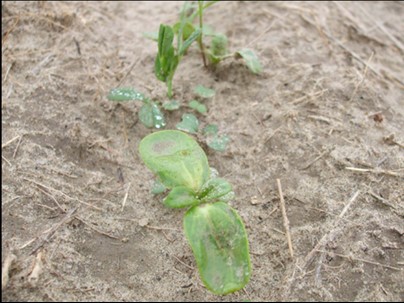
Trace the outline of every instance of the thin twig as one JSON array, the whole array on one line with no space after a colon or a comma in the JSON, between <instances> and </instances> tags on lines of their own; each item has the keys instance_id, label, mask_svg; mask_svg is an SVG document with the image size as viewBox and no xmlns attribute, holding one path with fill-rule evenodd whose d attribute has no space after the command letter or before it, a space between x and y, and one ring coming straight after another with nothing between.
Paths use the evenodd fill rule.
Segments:
<instances>
[{"instance_id":1,"label":"thin twig","mask_svg":"<svg viewBox=\"0 0 404 303\"><path fill-rule=\"evenodd\" d=\"M271 139L282 127L281 125L280 127L279 127L273 131L273 133L266 139L265 140L264 144L268 143Z\"/></svg>"},{"instance_id":2,"label":"thin twig","mask_svg":"<svg viewBox=\"0 0 404 303\"><path fill-rule=\"evenodd\" d=\"M125 195L123 200L122 203L121 211L123 211L126 204L126 202L128 197L129 191L131 184L130 182L127 187Z\"/></svg>"},{"instance_id":3,"label":"thin twig","mask_svg":"<svg viewBox=\"0 0 404 303\"><path fill-rule=\"evenodd\" d=\"M174 258L179 262L188 268L192 270L195 270L195 268L191 266L180 260L180 259L173 255L172 257Z\"/></svg>"},{"instance_id":4,"label":"thin twig","mask_svg":"<svg viewBox=\"0 0 404 303\"><path fill-rule=\"evenodd\" d=\"M75 215L74 218L78 220L92 229L97 232L108 237L115 239L121 239L106 232L100 230L91 224L87 222L82 218L77 215ZM51 198L59 208L61 211L65 213L66 211L60 204L54 196L42 189L39 186L36 188Z\"/></svg>"},{"instance_id":5,"label":"thin twig","mask_svg":"<svg viewBox=\"0 0 404 303\"><path fill-rule=\"evenodd\" d=\"M390 39L401 52L404 52L404 47L401 42L394 37L383 25L375 20L374 16L371 16L361 5L357 4L355 5L373 22L374 22L377 27Z\"/></svg>"},{"instance_id":6,"label":"thin twig","mask_svg":"<svg viewBox=\"0 0 404 303\"><path fill-rule=\"evenodd\" d=\"M392 204L387 200L382 197L381 197L373 192L374 191L369 190L368 193L369 194L375 198L380 201L384 204L396 210L397 210L397 207L396 206Z\"/></svg>"},{"instance_id":7,"label":"thin twig","mask_svg":"<svg viewBox=\"0 0 404 303\"><path fill-rule=\"evenodd\" d=\"M361 63L366 66L367 64L360 56L346 46L340 41L327 32L323 30L322 31L328 38L347 52L354 58ZM370 65L368 65L368 69L370 70L382 80L385 81L385 77L391 80L394 80L400 87L404 87L404 82L401 80L389 74L385 71L384 70L383 75ZM302 14L300 14L301 18L313 26L317 27L317 25Z\"/></svg>"},{"instance_id":8,"label":"thin twig","mask_svg":"<svg viewBox=\"0 0 404 303\"><path fill-rule=\"evenodd\" d=\"M142 55L138 57L138 58L132 65L129 69L128 71L120 81L117 85L116 87L118 87L123 83L126 78L130 73L139 63L141 61Z\"/></svg>"},{"instance_id":9,"label":"thin twig","mask_svg":"<svg viewBox=\"0 0 404 303\"><path fill-rule=\"evenodd\" d=\"M340 254L323 250L317 250L317 252L320 252L338 256L340 257L358 261L366 263L383 267L399 271L403 271L403 268L399 268L388 265L383 264L372 261L354 257L347 255Z\"/></svg>"},{"instance_id":10,"label":"thin twig","mask_svg":"<svg viewBox=\"0 0 404 303\"><path fill-rule=\"evenodd\" d=\"M120 240L120 238L103 231L96 228L94 225L87 222L85 220L78 216L75 216L75 218L93 230L97 232L110 238Z\"/></svg>"},{"instance_id":11,"label":"thin twig","mask_svg":"<svg viewBox=\"0 0 404 303\"><path fill-rule=\"evenodd\" d=\"M12 165L2 154L2 158L7 164L8 162L9 166L13 166Z\"/></svg>"},{"instance_id":12,"label":"thin twig","mask_svg":"<svg viewBox=\"0 0 404 303\"><path fill-rule=\"evenodd\" d=\"M12 263L18 258L13 254L11 253L7 255L4 261L2 268L2 291L5 289L8 283L9 279L9 273Z\"/></svg>"},{"instance_id":13,"label":"thin twig","mask_svg":"<svg viewBox=\"0 0 404 303\"><path fill-rule=\"evenodd\" d=\"M32 270L29 276L28 277L28 281L31 285L31 286L35 287L38 281L39 277L42 272L43 268L43 264L42 259L43 255L42 251L39 251L35 259L34 260L34 265Z\"/></svg>"},{"instance_id":14,"label":"thin twig","mask_svg":"<svg viewBox=\"0 0 404 303\"><path fill-rule=\"evenodd\" d=\"M78 201L78 202L88 206L97 210L102 211L102 209L98 207L81 200L77 198L73 198L62 192L61 191L45 185L35 181L27 178L23 178L23 180L25 180L29 182L31 182L46 189L57 193L69 199L69 200L73 200Z\"/></svg>"},{"instance_id":15,"label":"thin twig","mask_svg":"<svg viewBox=\"0 0 404 303\"><path fill-rule=\"evenodd\" d=\"M337 228L346 212L351 207L352 203L356 200L360 193L359 189L358 191L356 191L347 204L343 209L332 225L330 231L324 235L316 245L309 253L305 258L304 261L302 268L305 269L309 266L313 259L316 253L323 247L333 238L334 238L337 232Z\"/></svg>"},{"instance_id":16,"label":"thin twig","mask_svg":"<svg viewBox=\"0 0 404 303\"><path fill-rule=\"evenodd\" d=\"M3 81L3 83L5 83L9 74L9 73L15 62L14 60L9 66L5 74Z\"/></svg>"},{"instance_id":17,"label":"thin twig","mask_svg":"<svg viewBox=\"0 0 404 303\"><path fill-rule=\"evenodd\" d=\"M30 253L30 255L34 254L40 248L47 242L48 242L55 232L65 223L71 220L74 214L78 209L79 208L78 206L73 208L69 211L66 214L59 222L55 224L49 229L43 232L43 234L47 234L45 236L41 236L39 237L40 241L39 242Z\"/></svg>"},{"instance_id":18,"label":"thin twig","mask_svg":"<svg viewBox=\"0 0 404 303\"><path fill-rule=\"evenodd\" d=\"M284 224L289 251L290 255L292 259L294 258L294 254L291 237L289 229L289 221L287 217L285 205L280 179L277 179L277 183L280 197L280 204L282 212Z\"/></svg>"},{"instance_id":19,"label":"thin twig","mask_svg":"<svg viewBox=\"0 0 404 303\"><path fill-rule=\"evenodd\" d=\"M21 135L18 142L13 154L13 158L14 160L17 153L21 142L23 137L23 135Z\"/></svg>"},{"instance_id":20,"label":"thin twig","mask_svg":"<svg viewBox=\"0 0 404 303\"><path fill-rule=\"evenodd\" d=\"M359 168L353 167L345 167L345 169L357 172L367 173L366 172L378 174L384 174L394 176L400 176L400 174L393 171L386 170L368 169Z\"/></svg>"},{"instance_id":21,"label":"thin twig","mask_svg":"<svg viewBox=\"0 0 404 303\"><path fill-rule=\"evenodd\" d=\"M361 79L356 86L350 98L349 102L351 102L356 94L360 86L364 81L365 80L368 69L368 67L374 55L374 52L372 52L370 57L367 62L365 66L365 68Z\"/></svg>"},{"instance_id":22,"label":"thin twig","mask_svg":"<svg viewBox=\"0 0 404 303\"><path fill-rule=\"evenodd\" d=\"M246 48L250 47L252 45L256 42L260 40L273 26L277 21L277 19L274 19L270 25L258 36L247 44L245 47Z\"/></svg>"},{"instance_id":23,"label":"thin twig","mask_svg":"<svg viewBox=\"0 0 404 303\"><path fill-rule=\"evenodd\" d=\"M325 155L331 152L334 148L334 147L332 148L327 150L322 153L307 165L305 167L301 168L301 170L305 170L307 169L316 162L320 159Z\"/></svg>"},{"instance_id":24,"label":"thin twig","mask_svg":"<svg viewBox=\"0 0 404 303\"><path fill-rule=\"evenodd\" d=\"M2 149L4 148L16 140L21 136L19 135L16 136L8 141L6 143L2 144Z\"/></svg>"},{"instance_id":25,"label":"thin twig","mask_svg":"<svg viewBox=\"0 0 404 303\"><path fill-rule=\"evenodd\" d=\"M150 229L159 230L167 230L179 232L179 230L178 229L170 228L160 227L145 225L147 226L143 226Z\"/></svg>"}]
</instances>

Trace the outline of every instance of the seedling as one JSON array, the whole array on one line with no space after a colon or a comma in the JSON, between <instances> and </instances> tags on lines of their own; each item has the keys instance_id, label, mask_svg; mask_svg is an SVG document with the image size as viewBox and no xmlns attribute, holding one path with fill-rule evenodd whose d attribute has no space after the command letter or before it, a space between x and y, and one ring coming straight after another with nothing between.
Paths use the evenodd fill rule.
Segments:
<instances>
[{"instance_id":1,"label":"seedling","mask_svg":"<svg viewBox=\"0 0 404 303\"><path fill-rule=\"evenodd\" d=\"M180 22L175 27L177 35L177 48L174 48L174 30L172 26L161 24L160 27L158 37L158 53L155 60L155 67L154 69L156 77L161 81L166 83L168 89L167 94L170 99L173 95L172 88L172 83L175 72L183 56L192 43L198 39L201 34L201 30L197 29L193 30L193 28L190 29L186 20L186 12L187 2L185 2L180 17Z\"/></svg>"},{"instance_id":2,"label":"seedling","mask_svg":"<svg viewBox=\"0 0 404 303\"><path fill-rule=\"evenodd\" d=\"M158 129L163 128L166 124L163 113L160 110L157 104L146 97L141 93L132 88L117 88L111 90L108 95L108 99L112 101L116 101L120 102L125 101L142 101L143 103L138 114L140 120L145 126L150 128L154 127Z\"/></svg>"},{"instance_id":3,"label":"seedling","mask_svg":"<svg viewBox=\"0 0 404 303\"><path fill-rule=\"evenodd\" d=\"M209 147L217 151L225 151L227 145L230 140L227 135L219 135L217 125L210 124L208 125L200 131L199 126L200 124L198 118L194 115L190 113L186 113L182 115L182 121L176 125L176 129L183 131L193 134L201 134L204 139ZM199 84L194 90L195 94L202 98L212 98L215 94L215 90L207 88ZM191 100L188 104L188 106L203 115L205 115L207 111L206 106L202 103L196 100Z\"/></svg>"},{"instance_id":4,"label":"seedling","mask_svg":"<svg viewBox=\"0 0 404 303\"><path fill-rule=\"evenodd\" d=\"M262 71L262 68L259 60L254 51L248 48L244 48L236 51L232 53L228 51L227 47L228 45L228 39L224 34L207 32L209 31L204 30L203 21L203 11L218 1L198 1L198 8L196 12L188 18L188 23L192 25L193 20L197 15L199 18L199 28L202 29L202 33L198 38L198 44L201 51L204 65L204 66L208 65L206 64L205 53L212 65L216 65L220 62L228 58L243 58L247 66L253 73L258 74ZM210 48L206 49L202 41L204 35L208 36L212 36Z\"/></svg>"},{"instance_id":5,"label":"seedling","mask_svg":"<svg viewBox=\"0 0 404 303\"><path fill-rule=\"evenodd\" d=\"M198 1L196 6L190 2L185 1L180 12L180 20L172 26L161 24L159 30L158 34L149 32L144 33L144 36L158 42L158 53L156 57L154 70L157 78L161 81L166 83L167 89L167 94L169 98L173 98L173 79L177 68L181 60L193 42L197 41L198 45L200 49L204 66L207 66L206 56L214 67L220 62L228 58L243 58L247 66L253 73L258 74L263 70L258 58L253 50L246 48L230 53L227 48L227 38L225 35L212 33L203 23L203 11L218 1ZM203 42L203 36L212 36L210 48L206 48ZM192 24L197 16L199 20L199 26ZM176 35L177 47L174 47L174 39Z\"/></svg>"},{"instance_id":6,"label":"seedling","mask_svg":"<svg viewBox=\"0 0 404 303\"><path fill-rule=\"evenodd\" d=\"M164 205L170 208L188 208L184 216L183 223L185 234L193 252L201 279L206 287L212 292L219 295L224 295L241 289L248 283L251 273L251 267L247 234L242 220L235 209L230 207L226 202L234 197L231 184L211 173L205 153L193 138L180 131L166 130L153 133L142 139L139 146L140 155L147 167L157 175L160 182L171 191L163 201Z\"/></svg>"}]
</instances>

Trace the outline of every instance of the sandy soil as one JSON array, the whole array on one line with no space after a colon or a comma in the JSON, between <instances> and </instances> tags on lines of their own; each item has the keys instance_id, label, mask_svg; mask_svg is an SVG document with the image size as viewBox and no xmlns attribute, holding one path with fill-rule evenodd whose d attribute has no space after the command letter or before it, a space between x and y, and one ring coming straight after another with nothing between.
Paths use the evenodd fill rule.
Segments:
<instances>
[{"instance_id":1,"label":"sandy soil","mask_svg":"<svg viewBox=\"0 0 404 303\"><path fill-rule=\"evenodd\" d=\"M257 50L265 71L259 76L252 75L240 60L228 60L213 71L203 67L197 48L193 47L181 63L174 81L175 97L185 105L193 96L193 88L199 84L215 89L217 96L207 101L208 115L199 117L203 125L214 123L231 138L230 147L223 153L206 150L211 165L233 184L237 196L231 204L245 221L250 243L253 271L251 280L244 290L227 296L218 297L208 292L201 283L192 254L182 231L183 210L173 211L162 206L161 199L150 194L153 177L140 160L137 150L139 141L154 130L145 128L138 120L139 103L118 104L106 100L107 91L118 85L134 87L160 101L165 101L166 88L152 73L157 44L141 36L144 31L156 31L160 23L174 24L182 2L40 2L2 2L2 265L2 300L7 301L269 301L404 301L404 223L404 59L404 6L402 2L319 3L293 2L256 3L247 1L216 4L206 11L205 22L228 36L233 50L248 46ZM287 244L276 178L281 181L293 248L293 259ZM187 108L183 106L178 112L167 113L168 129L173 128Z\"/></svg>"}]
</instances>

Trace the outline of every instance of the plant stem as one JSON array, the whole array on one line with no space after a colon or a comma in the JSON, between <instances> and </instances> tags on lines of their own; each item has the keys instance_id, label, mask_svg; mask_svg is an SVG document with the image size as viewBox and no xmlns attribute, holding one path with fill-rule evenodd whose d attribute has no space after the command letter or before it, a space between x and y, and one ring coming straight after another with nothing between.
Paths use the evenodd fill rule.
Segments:
<instances>
[{"instance_id":1,"label":"plant stem","mask_svg":"<svg viewBox=\"0 0 404 303\"><path fill-rule=\"evenodd\" d=\"M203 6L202 5L202 10L203 10L209 7L219 1L208 1L208 3ZM189 18L190 21L191 19L191 23L193 21L199 12L199 9L198 11L193 13Z\"/></svg>"},{"instance_id":2,"label":"plant stem","mask_svg":"<svg viewBox=\"0 0 404 303\"><path fill-rule=\"evenodd\" d=\"M172 86L173 74L172 76L170 75L167 80L167 83L166 81L168 91L167 92L168 97L171 99L173 95L172 90Z\"/></svg>"},{"instance_id":3,"label":"plant stem","mask_svg":"<svg viewBox=\"0 0 404 303\"><path fill-rule=\"evenodd\" d=\"M203 61L204 67L207 67L205 54L203 42L202 40L203 36L203 1L198 1L198 5L199 9L198 8L199 20L199 24L201 31L201 33L198 39L199 48L200 48Z\"/></svg>"}]
</instances>

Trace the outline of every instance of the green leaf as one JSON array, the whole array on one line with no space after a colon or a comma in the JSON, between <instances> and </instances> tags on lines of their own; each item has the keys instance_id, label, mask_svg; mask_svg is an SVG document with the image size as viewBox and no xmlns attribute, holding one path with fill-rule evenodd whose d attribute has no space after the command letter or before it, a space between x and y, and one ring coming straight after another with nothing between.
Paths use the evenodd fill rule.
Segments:
<instances>
[{"instance_id":1,"label":"green leaf","mask_svg":"<svg viewBox=\"0 0 404 303\"><path fill-rule=\"evenodd\" d=\"M199 126L199 122L197 118L192 114L183 114L182 119L182 121L176 125L176 128L183 131L196 134L198 131Z\"/></svg>"},{"instance_id":2,"label":"green leaf","mask_svg":"<svg viewBox=\"0 0 404 303\"><path fill-rule=\"evenodd\" d=\"M114 101L127 101L136 100L143 101L145 100L145 96L141 93L132 88L115 88L110 91L107 97L109 100Z\"/></svg>"},{"instance_id":3,"label":"green leaf","mask_svg":"<svg viewBox=\"0 0 404 303\"><path fill-rule=\"evenodd\" d=\"M165 82L167 77L167 71L162 68L160 57L157 55L155 59L154 71L157 78L158 79L163 82Z\"/></svg>"},{"instance_id":4,"label":"green leaf","mask_svg":"<svg viewBox=\"0 0 404 303\"><path fill-rule=\"evenodd\" d=\"M158 50L159 56L166 56L172 46L174 38L174 34L173 30L170 26L162 24L161 24L159 29L158 44Z\"/></svg>"},{"instance_id":5,"label":"green leaf","mask_svg":"<svg viewBox=\"0 0 404 303\"><path fill-rule=\"evenodd\" d=\"M156 174L164 185L168 188L172 188L180 186L184 186L190 189L194 192L198 192L209 177L210 172L207 157L202 149L192 137L180 131L172 130L166 130L153 133L142 139L139 146L140 155L146 166Z\"/></svg>"},{"instance_id":6,"label":"green leaf","mask_svg":"<svg viewBox=\"0 0 404 303\"><path fill-rule=\"evenodd\" d=\"M262 72L262 67L258 58L254 52L250 49L245 48L243 49L236 52L236 53L244 59L248 67L253 73L258 74L261 72Z\"/></svg>"},{"instance_id":7,"label":"green leaf","mask_svg":"<svg viewBox=\"0 0 404 303\"><path fill-rule=\"evenodd\" d=\"M154 127L158 129L163 128L166 124L164 117L164 116L156 104L152 102L148 103L147 103L142 106L139 112L139 118L142 123L147 127L152 128L150 127Z\"/></svg>"},{"instance_id":8,"label":"green leaf","mask_svg":"<svg viewBox=\"0 0 404 303\"><path fill-rule=\"evenodd\" d=\"M162 104L164 105L162 105L165 110L167 110L171 111L176 110L180 108L180 105L178 101L174 100L169 100L171 101L167 101Z\"/></svg>"},{"instance_id":9,"label":"green leaf","mask_svg":"<svg viewBox=\"0 0 404 303\"><path fill-rule=\"evenodd\" d=\"M206 135L216 135L218 133L218 129L217 125L213 124L208 124L210 125L205 126L203 130L203 134Z\"/></svg>"},{"instance_id":10,"label":"green leaf","mask_svg":"<svg viewBox=\"0 0 404 303\"><path fill-rule=\"evenodd\" d=\"M202 114L206 113L207 111L207 109L205 105L195 100L191 100L188 105L193 109L197 111Z\"/></svg>"},{"instance_id":11,"label":"green leaf","mask_svg":"<svg viewBox=\"0 0 404 303\"><path fill-rule=\"evenodd\" d=\"M207 140L207 145L211 148L217 151L225 151L227 144L230 140L230 138L226 135L218 136L220 135L215 135L215 136Z\"/></svg>"},{"instance_id":12,"label":"green leaf","mask_svg":"<svg viewBox=\"0 0 404 303\"><path fill-rule=\"evenodd\" d=\"M225 203L221 202L211 204L206 204L195 206L186 212L184 219L184 228L186 236L194 254L201 278L205 286L211 291L216 294L223 295L242 289L249 281L251 273L251 267L247 235L242 221L237 212Z\"/></svg>"},{"instance_id":13,"label":"green leaf","mask_svg":"<svg viewBox=\"0 0 404 303\"><path fill-rule=\"evenodd\" d=\"M158 180L155 180L155 181L152 187L151 192L152 194L157 195L162 193L166 191L167 188Z\"/></svg>"},{"instance_id":14,"label":"green leaf","mask_svg":"<svg viewBox=\"0 0 404 303\"><path fill-rule=\"evenodd\" d=\"M210 98L214 96L215 95L215 91L212 89L207 88L201 85L197 85L199 86L195 87L194 92L198 95L203 98Z\"/></svg>"},{"instance_id":15,"label":"green leaf","mask_svg":"<svg viewBox=\"0 0 404 303\"><path fill-rule=\"evenodd\" d=\"M230 198L231 195L228 194L232 193L232 187L230 183L223 179L219 178L212 178L214 179L209 179L203 186L198 194L199 199L200 199L204 202L215 202L219 200L223 201L222 197ZM234 197L234 192L233 195Z\"/></svg>"},{"instance_id":16,"label":"green leaf","mask_svg":"<svg viewBox=\"0 0 404 303\"><path fill-rule=\"evenodd\" d=\"M226 36L222 34L217 34L212 38L211 45L211 51L214 56L219 57L224 56L227 54L227 50L228 40Z\"/></svg>"},{"instance_id":17,"label":"green leaf","mask_svg":"<svg viewBox=\"0 0 404 303\"><path fill-rule=\"evenodd\" d=\"M195 30L195 28L192 23L188 22L186 22L183 27L182 36L183 37L183 41L187 40ZM181 22L177 22L173 27L173 30L175 34L178 34L180 26L181 26Z\"/></svg>"},{"instance_id":18,"label":"green leaf","mask_svg":"<svg viewBox=\"0 0 404 303\"><path fill-rule=\"evenodd\" d=\"M181 57L185 52L195 40L197 40L199 36L200 36L202 31L200 29L196 29L188 38L189 39L185 40L180 49L178 53Z\"/></svg>"},{"instance_id":19,"label":"green leaf","mask_svg":"<svg viewBox=\"0 0 404 303\"><path fill-rule=\"evenodd\" d=\"M196 197L195 193L190 189L186 187L182 186L178 187L176 187L172 189L172 190L164 200L163 202L165 206L172 208L181 208L195 205L199 204L199 200Z\"/></svg>"}]
</instances>

